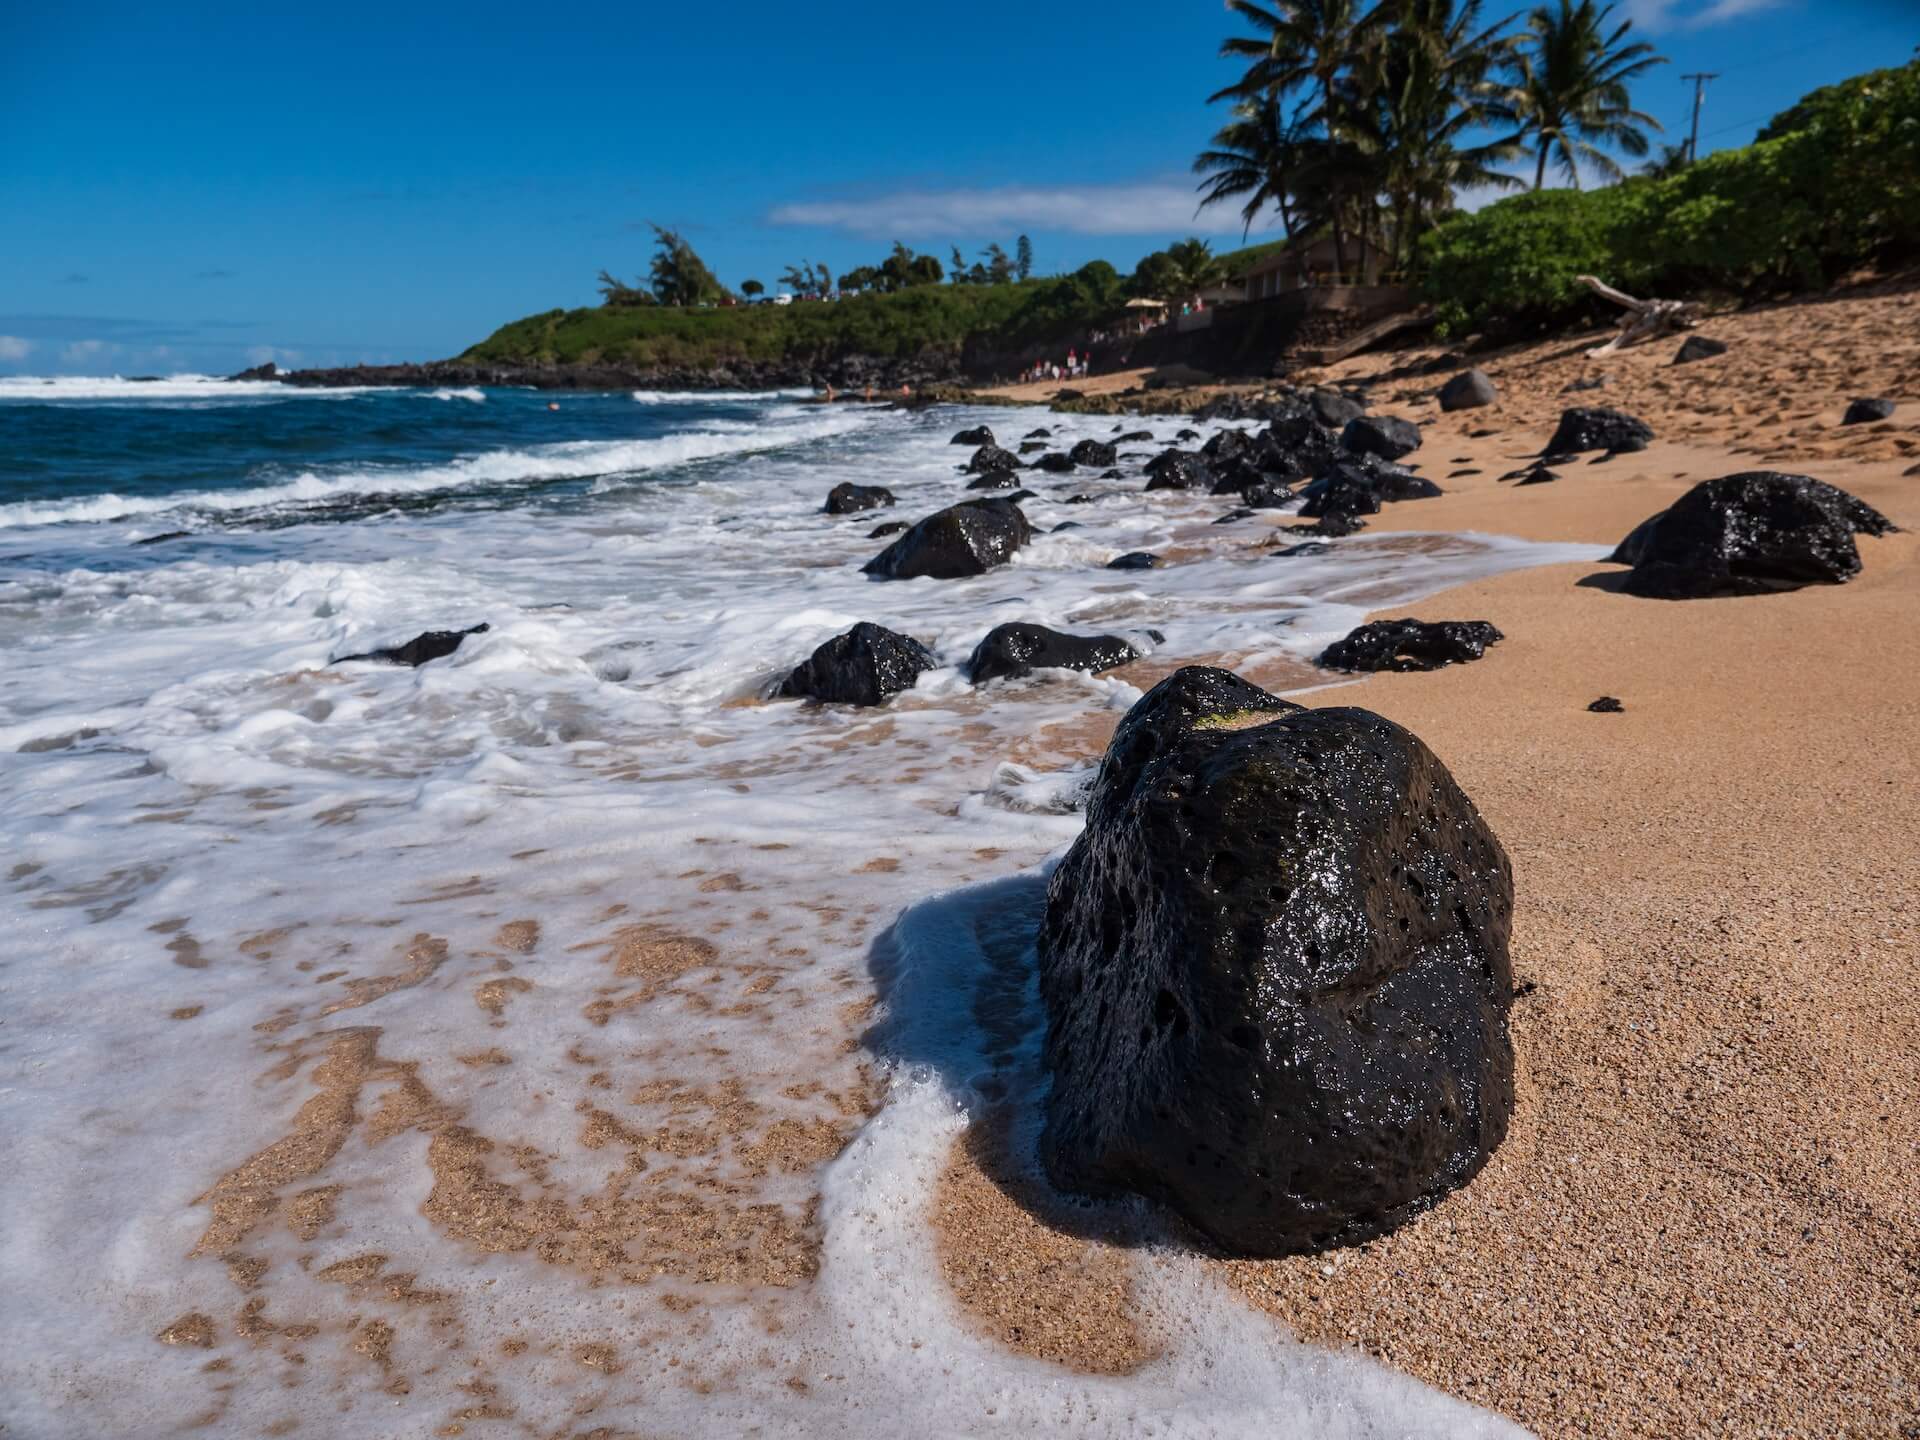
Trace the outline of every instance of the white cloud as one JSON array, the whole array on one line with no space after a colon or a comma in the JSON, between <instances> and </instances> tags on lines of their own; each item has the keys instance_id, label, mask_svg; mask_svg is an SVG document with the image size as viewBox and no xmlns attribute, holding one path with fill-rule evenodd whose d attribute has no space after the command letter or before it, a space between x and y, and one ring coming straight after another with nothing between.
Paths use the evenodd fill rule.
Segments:
<instances>
[{"instance_id":1,"label":"white cloud","mask_svg":"<svg viewBox=\"0 0 1920 1440\"><path fill-rule=\"evenodd\" d=\"M25 359L34 347L30 341L10 335L0 335L0 361L17 362Z\"/></svg>"},{"instance_id":2,"label":"white cloud","mask_svg":"<svg viewBox=\"0 0 1920 1440\"><path fill-rule=\"evenodd\" d=\"M245 353L250 366L258 366L271 361L283 365L298 365L302 359L302 351L269 345L255 345L247 349Z\"/></svg>"},{"instance_id":3,"label":"white cloud","mask_svg":"<svg viewBox=\"0 0 1920 1440\"><path fill-rule=\"evenodd\" d=\"M1783 0L1706 0L1705 4L1696 0L1626 0L1621 12L1623 17L1632 20L1638 29L1649 31L1672 29L1692 30L1726 22L1778 6Z\"/></svg>"},{"instance_id":4,"label":"white cloud","mask_svg":"<svg viewBox=\"0 0 1920 1440\"><path fill-rule=\"evenodd\" d=\"M1046 187L1026 186L903 192L871 199L814 201L777 206L767 217L771 224L837 228L872 237L974 236L1020 228L1097 235L1154 235L1195 231L1197 196L1190 186L1174 183ZM1237 215L1221 210L1220 232L1237 230Z\"/></svg>"},{"instance_id":5,"label":"white cloud","mask_svg":"<svg viewBox=\"0 0 1920 1440\"><path fill-rule=\"evenodd\" d=\"M70 343L63 347L61 354L61 364L77 369L97 364L110 352L117 350L118 346L110 342L98 339L84 339Z\"/></svg>"}]
</instances>

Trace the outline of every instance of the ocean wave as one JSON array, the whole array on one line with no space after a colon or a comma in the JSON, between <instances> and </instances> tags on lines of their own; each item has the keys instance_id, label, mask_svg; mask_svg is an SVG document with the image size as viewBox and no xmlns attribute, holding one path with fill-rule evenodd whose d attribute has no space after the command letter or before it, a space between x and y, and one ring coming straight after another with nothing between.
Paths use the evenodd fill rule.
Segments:
<instances>
[{"instance_id":1,"label":"ocean wave","mask_svg":"<svg viewBox=\"0 0 1920 1440\"><path fill-rule=\"evenodd\" d=\"M817 392L809 386L759 391L680 392L639 390L632 392L632 397L636 402L647 405L711 403L734 403L786 399L812 398Z\"/></svg>"},{"instance_id":2,"label":"ocean wave","mask_svg":"<svg viewBox=\"0 0 1920 1440\"><path fill-rule=\"evenodd\" d=\"M145 381L121 377L51 376L0 376L0 401L61 402L99 400L196 400L268 397L285 399L303 396L335 396L364 394L370 387L292 387L276 381L240 381L211 376L184 373Z\"/></svg>"},{"instance_id":3,"label":"ocean wave","mask_svg":"<svg viewBox=\"0 0 1920 1440\"><path fill-rule=\"evenodd\" d=\"M445 401L458 400L481 403L487 399L484 393L479 387L452 388L441 387L428 392L428 398Z\"/></svg>"},{"instance_id":4,"label":"ocean wave","mask_svg":"<svg viewBox=\"0 0 1920 1440\"><path fill-rule=\"evenodd\" d=\"M80 522L104 522L184 511L223 513L336 505L353 498L407 495L488 487L536 486L557 481L657 470L695 461L768 450L849 432L864 423L861 415L844 413L810 415L793 423L748 426L725 421L656 438L622 441L577 441L484 453L433 466L366 469L337 473L302 472L268 484L233 490L186 492L150 496L102 494L65 500L17 502L0 506L0 529Z\"/></svg>"}]
</instances>

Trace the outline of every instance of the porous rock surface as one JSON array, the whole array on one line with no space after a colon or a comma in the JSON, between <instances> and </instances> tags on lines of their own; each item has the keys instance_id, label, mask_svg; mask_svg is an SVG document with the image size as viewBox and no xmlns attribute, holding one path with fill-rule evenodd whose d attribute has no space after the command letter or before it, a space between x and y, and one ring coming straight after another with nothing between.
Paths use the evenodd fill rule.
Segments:
<instances>
[{"instance_id":1,"label":"porous rock surface","mask_svg":"<svg viewBox=\"0 0 1920 1440\"><path fill-rule=\"evenodd\" d=\"M1513 882L1502 846L1437 758L1411 733L1363 709L1302 710L1222 670L1187 666L1149 691L1116 730L1089 798L1086 828L1052 876L1038 951L1050 1075L1040 1155L1053 1182L1069 1191L1140 1194L1166 1204L1226 1252L1267 1257L1358 1242L1394 1228L1470 1178L1504 1137L1512 1103L1512 1053L1505 1022L1512 988L1508 951Z\"/></svg>"},{"instance_id":2,"label":"porous rock surface","mask_svg":"<svg viewBox=\"0 0 1920 1440\"><path fill-rule=\"evenodd\" d=\"M1016 505L1006 499L992 498L962 502L919 521L863 567L863 573L885 579L956 578L980 574L1007 561L1015 551L1029 543L1033 535L1031 525Z\"/></svg>"},{"instance_id":3,"label":"porous rock surface","mask_svg":"<svg viewBox=\"0 0 1920 1440\"><path fill-rule=\"evenodd\" d=\"M931 652L912 638L866 621L818 646L809 659L789 673L779 689L778 695L864 706L879 705L894 694L912 687L920 674L937 666Z\"/></svg>"},{"instance_id":4,"label":"porous rock surface","mask_svg":"<svg viewBox=\"0 0 1920 1440\"><path fill-rule=\"evenodd\" d=\"M1323 651L1316 662L1327 668L1351 671L1425 671L1481 658L1487 646L1505 638L1495 626L1485 621L1456 621L1426 622L1410 619L1396 619L1365 623Z\"/></svg>"},{"instance_id":5,"label":"porous rock surface","mask_svg":"<svg viewBox=\"0 0 1920 1440\"><path fill-rule=\"evenodd\" d=\"M977 685L996 678L1019 678L1041 668L1063 668L1095 673L1138 659L1140 654L1128 641L1116 636L1076 636L1035 624L1018 622L998 625L982 639L971 654L965 668L967 678Z\"/></svg>"}]
</instances>

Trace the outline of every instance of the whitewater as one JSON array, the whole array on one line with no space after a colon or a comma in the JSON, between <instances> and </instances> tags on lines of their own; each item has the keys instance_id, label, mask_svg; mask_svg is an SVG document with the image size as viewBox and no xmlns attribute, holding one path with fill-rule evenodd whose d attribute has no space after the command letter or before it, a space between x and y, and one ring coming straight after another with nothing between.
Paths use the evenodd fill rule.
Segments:
<instances>
[{"instance_id":1,"label":"whitewater","mask_svg":"<svg viewBox=\"0 0 1920 1440\"><path fill-rule=\"evenodd\" d=\"M1305 662L1368 612L1499 571L1599 554L1485 536L1349 537L1320 555L1273 559L1213 500L1076 474L1031 476L1034 544L978 578L881 584L860 574L879 522L912 520L965 496L959 428L1111 439L1112 420L1015 409L818 407L796 393L547 395L518 390L310 391L182 377L160 382L0 381L0 824L8 842L0 966L1 1432L23 1436L310 1433L340 1436L667 1434L1322 1436L1510 1435L1513 1426L1354 1354L1304 1347L1174 1249L1147 1244L1123 1259L1149 1359L1128 1375L1086 1375L1003 1346L946 1289L933 1217L943 1168L990 1098L1012 1096L1016 1137L1044 1091L1029 922L1109 723L1167 668L1200 659L1296 689L1326 682ZM915 635L942 663L884 709L850 710L766 698L810 649L862 619ZM1118 674L968 685L958 667L989 628L1011 619L1127 636L1148 659ZM415 670L336 661L419 633L487 624L452 656ZM830 518L820 503L841 480L893 490L896 508ZM1134 549L1179 562L1142 574L1102 568ZM1163 449L1184 420L1149 427Z\"/></svg>"}]
</instances>

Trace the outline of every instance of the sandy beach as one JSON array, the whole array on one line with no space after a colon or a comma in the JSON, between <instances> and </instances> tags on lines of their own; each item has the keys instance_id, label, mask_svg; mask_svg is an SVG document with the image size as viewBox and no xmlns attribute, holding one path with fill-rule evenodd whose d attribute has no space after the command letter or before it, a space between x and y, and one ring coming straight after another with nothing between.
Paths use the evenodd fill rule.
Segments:
<instances>
[{"instance_id":1,"label":"sandy beach","mask_svg":"<svg viewBox=\"0 0 1920 1440\"><path fill-rule=\"evenodd\" d=\"M1865 570L1854 583L1754 598L1667 602L1619 594L1609 565L1546 566L1455 589L1393 614L1494 621L1507 638L1478 663L1311 692L1304 704L1367 706L1414 730L1442 757L1503 840L1515 863L1518 1103L1510 1137L1474 1183L1392 1237L1353 1250L1274 1263L1216 1262L1238 1291L1312 1341L1352 1346L1548 1436L1909 1435L1919 1415L1920 1053L1913 974L1920 957L1920 635L1920 475L1920 295L1897 289L1728 316L1702 328L1731 347L1724 357L1676 368L1673 339L1588 361L1601 336L1514 349L1481 362L1502 391L1497 405L1441 416L1430 379L1376 385L1374 406L1422 423L1421 469L1448 493L1374 516L1373 530L1468 530L1611 544L1699 480L1759 467L1811 474L1868 500L1910 533L1861 542ZM1009 1341L1092 1368L1125 1368L1148 1346L1113 1296L1116 1250L1046 1229L968 1153L949 1169L942 1205L947 1275L982 1324ZM1660 438L1644 453L1566 467L1559 482L1522 488L1498 481L1540 450L1564 404L1613 405L1649 421ZM1893 421L1840 429L1840 413L1855 394L1905 401ZM1421 358L1406 354L1353 360L1315 378L1353 382ZM1624 713L1589 713L1600 695L1619 697ZM1565 385L1590 374L1607 383L1573 396Z\"/></svg>"}]
</instances>

